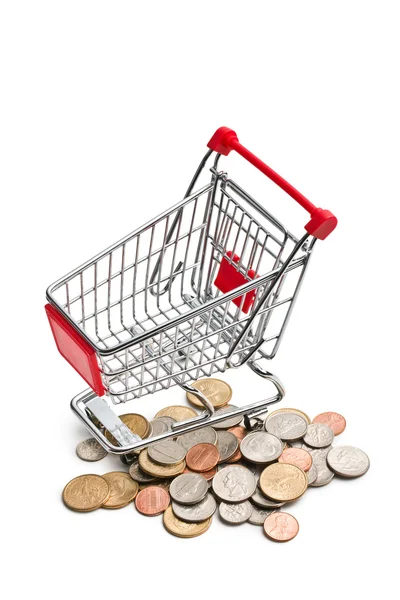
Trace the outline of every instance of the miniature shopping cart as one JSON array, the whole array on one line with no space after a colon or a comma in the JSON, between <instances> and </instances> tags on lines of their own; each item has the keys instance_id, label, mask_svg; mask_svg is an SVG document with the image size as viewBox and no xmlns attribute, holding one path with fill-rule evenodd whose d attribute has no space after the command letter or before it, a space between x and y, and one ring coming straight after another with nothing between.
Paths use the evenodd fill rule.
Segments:
<instances>
[{"instance_id":1,"label":"miniature shopping cart","mask_svg":"<svg viewBox=\"0 0 400 600\"><path fill-rule=\"evenodd\" d=\"M219 422L237 414L251 418L266 412L269 405L280 400L284 394L283 386L262 364L276 354L300 288L316 239L326 239L338 222L331 212L316 207L286 181L242 145L233 130L223 127L216 131L182 201L48 287L46 310L58 350L91 387L72 399L72 408L99 442L110 452L123 455L169 437ZM173 425L172 430L143 440L130 431L113 411L112 406L177 385L194 395L203 403L204 411L194 418ZM221 155L227 156L233 149L272 180L311 214L304 236L297 238L260 203L219 169ZM276 394L267 399L220 414L200 391L191 386L191 382L246 363L254 372L275 384ZM207 164L211 175L203 187L197 188L198 181ZM105 429L112 433L117 444L111 443L105 435Z\"/></svg>"}]
</instances>

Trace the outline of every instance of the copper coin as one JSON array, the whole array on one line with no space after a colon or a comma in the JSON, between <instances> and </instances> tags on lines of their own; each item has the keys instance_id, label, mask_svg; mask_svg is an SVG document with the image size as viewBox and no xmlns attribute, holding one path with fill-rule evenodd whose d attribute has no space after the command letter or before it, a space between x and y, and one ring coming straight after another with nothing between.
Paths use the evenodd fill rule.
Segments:
<instances>
[{"instance_id":1,"label":"copper coin","mask_svg":"<svg viewBox=\"0 0 400 600\"><path fill-rule=\"evenodd\" d=\"M234 454L232 457L231 457L226 461L224 461L228 464L232 464L235 463L239 461L243 458L243 456L239 448Z\"/></svg>"},{"instance_id":2,"label":"copper coin","mask_svg":"<svg viewBox=\"0 0 400 600\"><path fill-rule=\"evenodd\" d=\"M138 511L144 515L149 516L154 516L163 513L169 505L170 501L169 493L161 487L152 485L145 488L138 493L135 500L135 504Z\"/></svg>"},{"instance_id":3,"label":"copper coin","mask_svg":"<svg viewBox=\"0 0 400 600\"><path fill-rule=\"evenodd\" d=\"M264 532L271 540L279 542L286 542L292 540L297 534L299 530L299 525L297 520L291 515L285 512L274 512L266 518L264 525Z\"/></svg>"},{"instance_id":4,"label":"copper coin","mask_svg":"<svg viewBox=\"0 0 400 600\"><path fill-rule=\"evenodd\" d=\"M206 471L202 471L202 476L208 481L212 480L216 473L217 473L217 469L218 468L214 467L211 469ZM186 467L184 471L182 472L187 473L195 473L195 471Z\"/></svg>"},{"instance_id":5,"label":"copper coin","mask_svg":"<svg viewBox=\"0 0 400 600\"><path fill-rule=\"evenodd\" d=\"M346 426L346 421L344 417L338 413L334 412L326 412L318 415L313 419L312 423L321 423L326 425L330 427L335 435L337 435L341 433L345 430Z\"/></svg>"},{"instance_id":6,"label":"copper coin","mask_svg":"<svg viewBox=\"0 0 400 600\"><path fill-rule=\"evenodd\" d=\"M284 449L281 455L278 459L278 462L289 463L297 466L306 472L311 468L312 464L312 457L306 450L298 448L286 447L288 448Z\"/></svg>"},{"instance_id":7,"label":"copper coin","mask_svg":"<svg viewBox=\"0 0 400 600\"><path fill-rule=\"evenodd\" d=\"M202 443L194 446L187 451L186 460L187 465L192 471L201 472L208 471L217 465L220 459L219 451L215 445L208 443Z\"/></svg>"}]
</instances>

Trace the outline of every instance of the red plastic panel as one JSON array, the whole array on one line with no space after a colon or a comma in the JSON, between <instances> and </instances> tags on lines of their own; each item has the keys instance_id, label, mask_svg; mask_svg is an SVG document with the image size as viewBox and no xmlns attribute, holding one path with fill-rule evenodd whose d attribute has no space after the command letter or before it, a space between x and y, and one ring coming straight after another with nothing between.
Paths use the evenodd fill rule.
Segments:
<instances>
[{"instance_id":1,"label":"red plastic panel","mask_svg":"<svg viewBox=\"0 0 400 600\"><path fill-rule=\"evenodd\" d=\"M233 263L232 264L224 257L221 262L218 274L214 282L217 288L223 293L229 292L248 282L248 281L235 267ZM253 304L256 293L256 290L251 290L246 295L241 310L247 314ZM254 279L256 276L255 270L249 269L248 273L249 279ZM236 306L240 307L243 296L234 299L233 302ZM238 263L240 258L235 254L233 257L233 262ZM228 250L227 255L230 259L232 256L232 252Z\"/></svg>"},{"instance_id":2,"label":"red plastic panel","mask_svg":"<svg viewBox=\"0 0 400 600\"><path fill-rule=\"evenodd\" d=\"M45 308L56 344L60 353L81 376L98 396L103 396L105 392L100 373L95 350L89 345L60 313L52 306L52 305L46 304Z\"/></svg>"}]
</instances>

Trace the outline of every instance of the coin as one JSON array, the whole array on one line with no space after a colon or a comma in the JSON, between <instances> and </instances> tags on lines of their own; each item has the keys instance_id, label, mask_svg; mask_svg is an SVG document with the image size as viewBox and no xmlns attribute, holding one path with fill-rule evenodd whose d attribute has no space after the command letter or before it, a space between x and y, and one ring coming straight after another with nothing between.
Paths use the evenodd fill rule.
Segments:
<instances>
[{"instance_id":1,"label":"coin","mask_svg":"<svg viewBox=\"0 0 400 600\"><path fill-rule=\"evenodd\" d=\"M252 506L252 512L249 518L249 523L250 523L254 525L263 525L267 517L274 512L276 512L276 509L269 509L261 508L258 506Z\"/></svg>"},{"instance_id":2,"label":"coin","mask_svg":"<svg viewBox=\"0 0 400 600\"><path fill-rule=\"evenodd\" d=\"M163 465L175 465L182 462L185 458L186 451L176 442L172 440L164 440L148 447L148 457L153 461Z\"/></svg>"},{"instance_id":3,"label":"coin","mask_svg":"<svg viewBox=\"0 0 400 600\"><path fill-rule=\"evenodd\" d=\"M153 419L150 423L150 424L152 428L152 435L155 436L161 435L161 434L166 432L169 431L169 427L167 423L164 421L160 419Z\"/></svg>"},{"instance_id":4,"label":"coin","mask_svg":"<svg viewBox=\"0 0 400 600\"><path fill-rule=\"evenodd\" d=\"M198 523L189 523L182 520L175 516L171 506L166 509L163 518L163 523L168 532L178 537L185 538L190 538L198 536L206 532L211 525L212 519L211 517Z\"/></svg>"},{"instance_id":5,"label":"coin","mask_svg":"<svg viewBox=\"0 0 400 600\"><path fill-rule=\"evenodd\" d=\"M158 477L162 478L167 477L172 477L181 473L182 473L186 465L184 460L176 465L161 465L154 462L149 458L147 448L140 453L139 458L139 465L142 470L146 473L154 477Z\"/></svg>"},{"instance_id":6,"label":"coin","mask_svg":"<svg viewBox=\"0 0 400 600\"><path fill-rule=\"evenodd\" d=\"M174 405L175 406L170 406L163 409L158 412L155 416L156 419L167 416L172 418L178 422L184 421L192 418L198 415L198 414L195 410L191 408L186 406Z\"/></svg>"},{"instance_id":7,"label":"coin","mask_svg":"<svg viewBox=\"0 0 400 600\"><path fill-rule=\"evenodd\" d=\"M284 449L281 456L279 457L278 462L288 463L293 464L297 466L306 472L311 468L312 464L312 458L310 454L306 450L298 448L293 448L289 447Z\"/></svg>"},{"instance_id":8,"label":"coin","mask_svg":"<svg viewBox=\"0 0 400 600\"><path fill-rule=\"evenodd\" d=\"M243 457L239 447L236 452L230 458L225 461L226 463L231 464L239 462Z\"/></svg>"},{"instance_id":9,"label":"coin","mask_svg":"<svg viewBox=\"0 0 400 600\"><path fill-rule=\"evenodd\" d=\"M68 508L76 511L87 512L100 508L110 495L110 487L107 481L102 476L91 474L79 476L71 480L65 487L62 494L63 501Z\"/></svg>"},{"instance_id":10,"label":"coin","mask_svg":"<svg viewBox=\"0 0 400 600\"><path fill-rule=\"evenodd\" d=\"M224 430L219 430L217 433L217 446L220 456L220 462L224 462L229 459L233 457L237 450L239 445L238 440L234 433Z\"/></svg>"},{"instance_id":11,"label":"coin","mask_svg":"<svg viewBox=\"0 0 400 600\"><path fill-rule=\"evenodd\" d=\"M166 510L170 502L170 497L168 492L161 487L152 485L154 486L149 486L139 492L135 501L135 506L140 513L146 516L155 516L160 514Z\"/></svg>"},{"instance_id":12,"label":"coin","mask_svg":"<svg viewBox=\"0 0 400 600\"><path fill-rule=\"evenodd\" d=\"M244 467L236 465L231 465L225 467L218 471L213 480L212 485L213 490L218 497L223 501L230 502L240 502L248 499L254 492L256 488L256 478L250 470Z\"/></svg>"},{"instance_id":13,"label":"coin","mask_svg":"<svg viewBox=\"0 0 400 600\"><path fill-rule=\"evenodd\" d=\"M329 468L337 474L349 478L359 477L365 474L368 470L370 466L370 462L367 454L358 448L351 446L339 446L331 449L328 453L326 458Z\"/></svg>"},{"instance_id":14,"label":"coin","mask_svg":"<svg viewBox=\"0 0 400 600\"><path fill-rule=\"evenodd\" d=\"M83 460L91 462L100 460L105 457L108 453L95 438L89 438L79 443L76 448L76 452L79 458Z\"/></svg>"},{"instance_id":15,"label":"coin","mask_svg":"<svg viewBox=\"0 0 400 600\"><path fill-rule=\"evenodd\" d=\"M204 394L214 407L221 407L226 405L230 400L232 396L232 388L225 382L221 380L212 378L199 380L191 384L196 389L200 391ZM189 402L198 407L204 407L203 403L192 393L188 392L186 395Z\"/></svg>"},{"instance_id":16,"label":"coin","mask_svg":"<svg viewBox=\"0 0 400 600\"><path fill-rule=\"evenodd\" d=\"M239 446L237 450L233 456L225 462L231 463L235 463L241 460L242 459L242 455L240 451L240 443L244 437L248 434L248 432L246 428L242 426L235 426L233 427L228 429L229 432L234 433L238 440Z\"/></svg>"},{"instance_id":17,"label":"coin","mask_svg":"<svg viewBox=\"0 0 400 600\"><path fill-rule=\"evenodd\" d=\"M299 525L296 519L291 514L284 512L275 512L267 517L264 523L264 532L271 540L279 542L286 542L292 540L298 533L299 529Z\"/></svg>"},{"instance_id":18,"label":"coin","mask_svg":"<svg viewBox=\"0 0 400 600\"><path fill-rule=\"evenodd\" d=\"M328 453L332 446L329 446L325 448L317 449L303 444L303 448L308 451L311 456L312 456L313 464L317 470L317 478L309 485L312 487L320 487L326 485L331 482L334 477L334 473L330 470L327 464L326 459Z\"/></svg>"},{"instance_id":19,"label":"coin","mask_svg":"<svg viewBox=\"0 0 400 600\"><path fill-rule=\"evenodd\" d=\"M280 439L274 435L271 434L264 431L258 431L249 434L241 441L240 450L243 456L248 460L259 464L272 462L280 456L283 450L283 445Z\"/></svg>"},{"instance_id":20,"label":"coin","mask_svg":"<svg viewBox=\"0 0 400 600\"><path fill-rule=\"evenodd\" d=\"M208 484L206 479L198 473L183 473L172 481L170 488L170 493L173 500L179 503L189 505L196 504L204 498L208 491Z\"/></svg>"},{"instance_id":21,"label":"coin","mask_svg":"<svg viewBox=\"0 0 400 600\"><path fill-rule=\"evenodd\" d=\"M311 468L306 472L309 486L314 483L317 479L318 475L318 472L316 467L312 462Z\"/></svg>"},{"instance_id":22,"label":"coin","mask_svg":"<svg viewBox=\"0 0 400 600\"><path fill-rule=\"evenodd\" d=\"M160 421L167 425L168 429L171 430L172 430L172 425L177 422L176 419L173 418L165 415L165 416L158 417L152 420L155 421Z\"/></svg>"},{"instance_id":23,"label":"coin","mask_svg":"<svg viewBox=\"0 0 400 600\"><path fill-rule=\"evenodd\" d=\"M305 443L310 446L316 448L321 448L329 446L333 442L334 436L332 429L326 425L319 423L309 424L306 434L303 437Z\"/></svg>"},{"instance_id":24,"label":"coin","mask_svg":"<svg viewBox=\"0 0 400 600\"><path fill-rule=\"evenodd\" d=\"M257 487L254 493L251 497L251 501L258 506L262 508L275 509L283 506L286 502L275 502L267 498L262 494L261 490Z\"/></svg>"},{"instance_id":25,"label":"coin","mask_svg":"<svg viewBox=\"0 0 400 600\"><path fill-rule=\"evenodd\" d=\"M301 410L292 408L281 408L269 413L267 419L278 413L287 412L289 412L297 414L303 417L307 422L307 424L311 424L311 420L309 416Z\"/></svg>"},{"instance_id":26,"label":"coin","mask_svg":"<svg viewBox=\"0 0 400 600\"><path fill-rule=\"evenodd\" d=\"M220 458L219 451L215 445L208 443L202 443L194 446L186 453L186 461L187 465L192 471L200 472L209 470L216 466Z\"/></svg>"},{"instance_id":27,"label":"coin","mask_svg":"<svg viewBox=\"0 0 400 600\"><path fill-rule=\"evenodd\" d=\"M139 483L149 483L154 481L156 477L149 475L141 470L139 466L139 463L137 461L129 466L129 474L131 478Z\"/></svg>"},{"instance_id":28,"label":"coin","mask_svg":"<svg viewBox=\"0 0 400 600\"><path fill-rule=\"evenodd\" d=\"M194 446L200 443L209 443L215 445L217 444L217 432L211 427L205 427L180 435L177 439L177 443L179 444L187 451Z\"/></svg>"},{"instance_id":29,"label":"coin","mask_svg":"<svg viewBox=\"0 0 400 600\"><path fill-rule=\"evenodd\" d=\"M307 490L308 484L307 476L301 469L294 465L286 463L275 463L266 467L261 474L260 479L260 488L264 494L273 500L286 502L294 500L298 498Z\"/></svg>"},{"instance_id":30,"label":"coin","mask_svg":"<svg viewBox=\"0 0 400 600\"><path fill-rule=\"evenodd\" d=\"M139 414L132 413L128 413L119 416L119 418L131 431L142 439L145 439L148 435L150 431L150 425L146 418ZM105 432L105 436L111 443L115 445L119 445L119 444L112 434L107 429Z\"/></svg>"},{"instance_id":31,"label":"coin","mask_svg":"<svg viewBox=\"0 0 400 600\"><path fill-rule=\"evenodd\" d=\"M313 419L312 423L323 423L331 428L335 436L338 435L344 431L346 427L346 421L344 417L338 413L334 412L326 412L318 415Z\"/></svg>"},{"instance_id":32,"label":"coin","mask_svg":"<svg viewBox=\"0 0 400 600\"><path fill-rule=\"evenodd\" d=\"M213 423L213 429L227 429L231 428L240 424L243 418L243 415L236 415L231 417L217 423ZM214 414L217 415L228 413L232 410L239 408L233 405L227 405L223 407L216 410Z\"/></svg>"},{"instance_id":33,"label":"coin","mask_svg":"<svg viewBox=\"0 0 400 600\"><path fill-rule=\"evenodd\" d=\"M222 519L227 522L231 524L241 524L247 521L251 514L252 510L252 506L248 500L238 503L229 503L221 502L219 506L219 513Z\"/></svg>"},{"instance_id":34,"label":"coin","mask_svg":"<svg viewBox=\"0 0 400 600\"><path fill-rule=\"evenodd\" d=\"M265 427L266 431L278 437L282 440L287 441L296 440L302 437L306 433L308 424L305 418L297 413L289 412L283 412L269 416L265 422Z\"/></svg>"},{"instance_id":35,"label":"coin","mask_svg":"<svg viewBox=\"0 0 400 600\"><path fill-rule=\"evenodd\" d=\"M212 494L207 493L203 500L196 504L192 505L184 505L173 501L171 505L175 516L184 521L194 523L203 521L211 517L214 513L216 511L217 505L216 501Z\"/></svg>"},{"instance_id":36,"label":"coin","mask_svg":"<svg viewBox=\"0 0 400 600\"><path fill-rule=\"evenodd\" d=\"M123 507L130 503L136 496L139 490L139 486L138 483L132 480L128 473L116 471L107 473L102 476L108 483L110 487L110 494L106 501L102 505L103 508L114 509Z\"/></svg>"},{"instance_id":37,"label":"coin","mask_svg":"<svg viewBox=\"0 0 400 600\"><path fill-rule=\"evenodd\" d=\"M202 471L201 474L207 481L213 480L212 479L215 475L217 471L217 468L215 467L207 471ZM184 470L184 473L195 473L197 472L193 471L186 466Z\"/></svg>"}]
</instances>

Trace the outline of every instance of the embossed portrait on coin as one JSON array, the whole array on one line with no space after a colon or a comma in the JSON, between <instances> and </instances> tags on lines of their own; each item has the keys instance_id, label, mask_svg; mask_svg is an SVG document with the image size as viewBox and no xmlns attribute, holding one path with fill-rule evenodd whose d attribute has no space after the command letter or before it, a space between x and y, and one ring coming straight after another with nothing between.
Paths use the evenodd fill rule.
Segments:
<instances>
[{"instance_id":1,"label":"embossed portrait on coin","mask_svg":"<svg viewBox=\"0 0 400 600\"><path fill-rule=\"evenodd\" d=\"M360 465L360 459L364 465L366 463L365 459L360 457L358 453L352 448L343 448L339 453L337 457L337 462L342 469L350 471L357 470Z\"/></svg>"},{"instance_id":2,"label":"embossed portrait on coin","mask_svg":"<svg viewBox=\"0 0 400 600\"><path fill-rule=\"evenodd\" d=\"M224 488L228 490L230 498L240 497L246 493L246 478L244 473L238 467L229 471L225 477L223 481Z\"/></svg>"},{"instance_id":3,"label":"embossed portrait on coin","mask_svg":"<svg viewBox=\"0 0 400 600\"><path fill-rule=\"evenodd\" d=\"M279 515L275 517L275 527L270 531L271 536L281 539L285 534L287 530L289 525L288 522L286 515Z\"/></svg>"},{"instance_id":4,"label":"embossed portrait on coin","mask_svg":"<svg viewBox=\"0 0 400 600\"><path fill-rule=\"evenodd\" d=\"M258 454L262 454L263 456L267 455L268 456L273 456L275 452L275 448L273 444L269 441L259 437L255 436L249 440L248 444L248 448L254 452Z\"/></svg>"}]
</instances>

